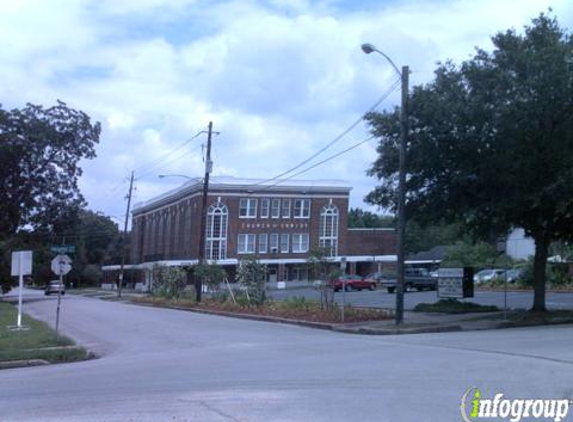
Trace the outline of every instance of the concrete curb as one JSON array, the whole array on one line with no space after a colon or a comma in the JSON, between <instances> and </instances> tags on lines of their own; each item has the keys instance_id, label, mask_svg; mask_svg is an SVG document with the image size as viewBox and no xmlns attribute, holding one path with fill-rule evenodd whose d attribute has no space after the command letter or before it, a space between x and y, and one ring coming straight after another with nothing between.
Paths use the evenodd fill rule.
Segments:
<instances>
[{"instance_id":1,"label":"concrete curb","mask_svg":"<svg viewBox=\"0 0 573 422\"><path fill-rule=\"evenodd\" d=\"M35 366L50 365L50 362L40 359L33 359L29 360L20 360L6 361L0 362L0 369L9 369Z\"/></svg>"},{"instance_id":2,"label":"concrete curb","mask_svg":"<svg viewBox=\"0 0 573 422\"><path fill-rule=\"evenodd\" d=\"M392 326L380 328L358 327L352 327L346 326L342 323L329 323L315 322L278 317L237 313L225 311L220 311L164 305L158 305L136 302L130 302L134 304L151 307L186 311L204 314L251 320L286 324L326 330L349 334L374 335L418 334L423 333L432 333L462 331L462 327L458 325L438 325L423 327L409 327L405 326L398 328Z\"/></svg>"}]
</instances>

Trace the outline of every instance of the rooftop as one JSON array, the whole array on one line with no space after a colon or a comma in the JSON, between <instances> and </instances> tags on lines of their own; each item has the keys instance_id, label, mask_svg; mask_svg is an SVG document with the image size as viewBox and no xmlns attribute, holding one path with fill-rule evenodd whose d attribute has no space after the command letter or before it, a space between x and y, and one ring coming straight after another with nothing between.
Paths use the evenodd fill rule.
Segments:
<instances>
[{"instance_id":1,"label":"rooftop","mask_svg":"<svg viewBox=\"0 0 573 422\"><path fill-rule=\"evenodd\" d=\"M261 179L239 178L227 176L210 177L209 184L209 188L210 192L232 191L236 192L238 191L257 196L271 195L274 193L296 193L305 194L321 192L328 193L348 194L352 188L348 182L340 180L309 180L279 179ZM142 212L150 208L168 203L190 194L201 192L203 187L203 177L196 177L189 180L180 186L154 198L147 201L140 202L134 205L133 212Z\"/></svg>"}]
</instances>

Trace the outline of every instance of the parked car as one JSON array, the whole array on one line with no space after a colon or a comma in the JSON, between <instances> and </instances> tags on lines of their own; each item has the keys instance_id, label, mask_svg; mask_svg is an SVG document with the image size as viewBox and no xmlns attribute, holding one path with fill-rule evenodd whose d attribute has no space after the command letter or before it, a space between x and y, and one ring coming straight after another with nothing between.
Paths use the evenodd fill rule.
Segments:
<instances>
[{"instance_id":1,"label":"parked car","mask_svg":"<svg viewBox=\"0 0 573 422\"><path fill-rule=\"evenodd\" d=\"M52 280L46 285L44 294L47 296L51 294L52 293L58 294L58 293L61 289L61 294L65 296L65 284L62 283L61 284L59 280Z\"/></svg>"},{"instance_id":2,"label":"parked car","mask_svg":"<svg viewBox=\"0 0 573 422\"><path fill-rule=\"evenodd\" d=\"M416 290L420 291L425 290L436 290L437 288L438 278L431 275L427 269L411 267L405 269L404 291L411 291ZM380 285L386 288L389 293L394 293L397 287L397 279L387 279L381 281Z\"/></svg>"},{"instance_id":3,"label":"parked car","mask_svg":"<svg viewBox=\"0 0 573 422\"><path fill-rule=\"evenodd\" d=\"M508 283L514 283L523 275L524 269L522 268L513 268L504 272L500 277L504 278Z\"/></svg>"},{"instance_id":4,"label":"parked car","mask_svg":"<svg viewBox=\"0 0 573 422\"><path fill-rule=\"evenodd\" d=\"M504 269L483 269L474 275L474 283L478 284L488 282L494 280L495 278L503 276L503 275L505 271Z\"/></svg>"},{"instance_id":5,"label":"parked car","mask_svg":"<svg viewBox=\"0 0 573 422\"><path fill-rule=\"evenodd\" d=\"M334 285L334 292L340 291L343 287L347 292L354 290L360 291L364 289L375 290L376 286L376 282L356 275L344 275L335 280Z\"/></svg>"}]
</instances>

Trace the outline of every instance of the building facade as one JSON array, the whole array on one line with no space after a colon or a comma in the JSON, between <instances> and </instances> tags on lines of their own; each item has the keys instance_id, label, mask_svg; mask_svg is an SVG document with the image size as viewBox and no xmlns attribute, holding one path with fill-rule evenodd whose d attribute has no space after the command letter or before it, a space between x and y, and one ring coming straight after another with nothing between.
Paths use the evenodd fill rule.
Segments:
<instances>
[{"instance_id":1,"label":"building facade","mask_svg":"<svg viewBox=\"0 0 573 422\"><path fill-rule=\"evenodd\" d=\"M236 266L243 257L253 256L268 266L269 282L307 279L307 259L311 250L320 246L334 263L344 258L348 264L348 272L364 274L377 268L383 263L395 262L395 233L393 229L347 229L350 186L342 181L293 181L278 185L260 180L213 177L210 184L207 205L205 245L200 245L203 182L200 178L192 179L180 187L160 196L134 206L132 225L131 268L148 270L156 264L169 265L192 265L198 262L200 247L205 247L205 259L224 266L233 281Z\"/></svg>"}]
</instances>

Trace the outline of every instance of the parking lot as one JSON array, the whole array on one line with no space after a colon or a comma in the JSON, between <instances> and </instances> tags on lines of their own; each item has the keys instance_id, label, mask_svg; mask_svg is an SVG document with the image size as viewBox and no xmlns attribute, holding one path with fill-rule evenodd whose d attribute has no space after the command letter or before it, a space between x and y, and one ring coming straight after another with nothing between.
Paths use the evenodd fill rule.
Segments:
<instances>
[{"instance_id":1,"label":"parking lot","mask_svg":"<svg viewBox=\"0 0 573 422\"><path fill-rule=\"evenodd\" d=\"M335 300L340 304L343 300L343 295L346 303L359 307L370 307L395 308L396 295L380 289L374 291L364 291L340 292L335 293ZM300 287L291 289L269 291L269 295L276 300L283 300L289 297L303 297L311 299L320 299L319 291L311 287ZM494 305L502 309L504 305L504 291L476 291L474 298L464 300L484 305ZM507 303L508 309L526 309L531 308L533 301L533 291L519 292L508 291L507 296ZM420 303L432 303L438 300L437 291L424 291L422 292L407 292L404 296L405 309L410 310ZM546 302L548 309L573 309L573 293L554 293L548 292Z\"/></svg>"}]
</instances>

